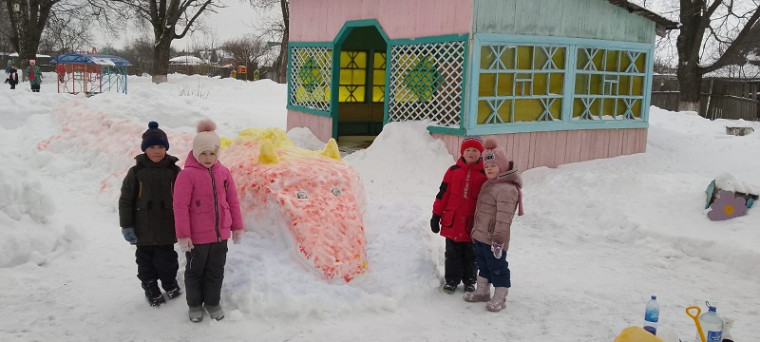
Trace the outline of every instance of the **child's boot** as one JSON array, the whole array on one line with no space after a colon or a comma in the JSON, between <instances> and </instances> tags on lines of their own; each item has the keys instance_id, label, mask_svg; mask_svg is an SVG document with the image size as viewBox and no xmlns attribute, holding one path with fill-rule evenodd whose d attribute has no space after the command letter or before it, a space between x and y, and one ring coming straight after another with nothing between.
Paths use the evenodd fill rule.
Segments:
<instances>
[{"instance_id":1,"label":"child's boot","mask_svg":"<svg viewBox=\"0 0 760 342\"><path fill-rule=\"evenodd\" d=\"M175 280L174 282L170 283L162 283L162 285L169 299L173 299L176 298L182 294L181 288L179 286Z\"/></svg>"},{"instance_id":2,"label":"child's boot","mask_svg":"<svg viewBox=\"0 0 760 342\"><path fill-rule=\"evenodd\" d=\"M207 306L206 308L211 318L218 321L223 319L224 317L224 312L219 304L214 306Z\"/></svg>"},{"instance_id":3,"label":"child's boot","mask_svg":"<svg viewBox=\"0 0 760 342\"><path fill-rule=\"evenodd\" d=\"M201 322L204 316L204 311L202 306L197 306L193 307L189 307L189 320L193 322Z\"/></svg>"},{"instance_id":4,"label":"child's boot","mask_svg":"<svg viewBox=\"0 0 760 342\"><path fill-rule=\"evenodd\" d=\"M486 304L486 309L491 312L498 312L502 310L506 307L506 297L508 293L508 287L496 287L495 289L493 298Z\"/></svg>"},{"instance_id":5,"label":"child's boot","mask_svg":"<svg viewBox=\"0 0 760 342\"><path fill-rule=\"evenodd\" d=\"M464 300L468 302L486 302L491 299L490 294L490 284L486 278L478 276L477 279L477 288L472 292L467 292L464 296Z\"/></svg>"},{"instance_id":6,"label":"child's boot","mask_svg":"<svg viewBox=\"0 0 760 342\"><path fill-rule=\"evenodd\" d=\"M157 280L146 281L142 282L142 288L144 289L146 298L148 302L151 306L159 306L163 303L165 303L165 300L158 286Z\"/></svg>"}]
</instances>

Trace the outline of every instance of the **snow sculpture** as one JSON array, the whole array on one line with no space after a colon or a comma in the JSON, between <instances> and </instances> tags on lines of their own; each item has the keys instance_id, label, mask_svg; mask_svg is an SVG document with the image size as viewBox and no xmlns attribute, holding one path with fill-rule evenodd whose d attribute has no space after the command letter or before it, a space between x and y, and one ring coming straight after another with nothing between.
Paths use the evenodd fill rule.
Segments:
<instances>
[{"instance_id":1,"label":"snow sculpture","mask_svg":"<svg viewBox=\"0 0 760 342\"><path fill-rule=\"evenodd\" d=\"M256 221L274 220L274 224L284 224L288 229L299 254L312 267L319 271L328 279L341 278L347 282L366 270L366 244L362 216L366 200L362 183L358 173L352 166L342 161L335 141L331 139L322 151L310 151L296 147L280 128L243 130L235 140L222 139L223 149L221 157L234 176L241 201L241 208L245 215L252 215Z\"/></svg>"}]
</instances>

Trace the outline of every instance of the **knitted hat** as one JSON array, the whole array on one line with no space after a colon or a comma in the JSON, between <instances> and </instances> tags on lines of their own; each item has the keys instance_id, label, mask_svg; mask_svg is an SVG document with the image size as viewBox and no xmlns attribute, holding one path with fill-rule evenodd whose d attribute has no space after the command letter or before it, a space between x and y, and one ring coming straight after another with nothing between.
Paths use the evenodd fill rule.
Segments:
<instances>
[{"instance_id":1,"label":"knitted hat","mask_svg":"<svg viewBox=\"0 0 760 342\"><path fill-rule=\"evenodd\" d=\"M166 135L164 131L158 128L159 124L155 121L151 121L148 125L149 128L143 133L142 138L141 150L144 151L148 148L152 146L159 145L164 146L168 151L169 147L169 143Z\"/></svg>"},{"instance_id":2,"label":"knitted hat","mask_svg":"<svg viewBox=\"0 0 760 342\"><path fill-rule=\"evenodd\" d=\"M482 157L484 166L485 167L491 164L496 164L499 168L500 173L510 170L509 161L505 154L503 150L497 146L496 141L492 139L487 139L484 144L485 150Z\"/></svg>"},{"instance_id":3,"label":"knitted hat","mask_svg":"<svg viewBox=\"0 0 760 342\"><path fill-rule=\"evenodd\" d=\"M219 136L215 133L216 125L213 121L206 119L198 122L197 129L198 133L193 140L192 151L193 155L197 160L202 152L207 151L213 151L218 154L221 144Z\"/></svg>"},{"instance_id":4,"label":"knitted hat","mask_svg":"<svg viewBox=\"0 0 760 342\"><path fill-rule=\"evenodd\" d=\"M467 137L462 143L460 149L460 154L463 154L466 149L469 148L476 148L481 154L484 150L480 137L474 136L472 137Z\"/></svg>"}]
</instances>

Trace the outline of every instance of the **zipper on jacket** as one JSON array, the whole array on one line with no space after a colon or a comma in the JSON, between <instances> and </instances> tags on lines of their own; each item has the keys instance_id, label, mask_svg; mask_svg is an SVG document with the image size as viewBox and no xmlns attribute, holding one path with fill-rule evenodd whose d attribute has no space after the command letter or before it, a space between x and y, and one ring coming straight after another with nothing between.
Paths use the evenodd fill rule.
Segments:
<instances>
[{"instance_id":1,"label":"zipper on jacket","mask_svg":"<svg viewBox=\"0 0 760 342\"><path fill-rule=\"evenodd\" d=\"M463 191L463 198L468 198L469 186L471 174L471 169L468 165L465 179L465 185Z\"/></svg>"},{"instance_id":2,"label":"zipper on jacket","mask_svg":"<svg viewBox=\"0 0 760 342\"><path fill-rule=\"evenodd\" d=\"M219 227L219 219L218 200L216 188L215 183L215 179L213 173L213 172L210 168L208 169L212 182L212 187L214 195L214 201L215 223L215 230L218 242L219 242L223 241L221 239Z\"/></svg>"}]
</instances>

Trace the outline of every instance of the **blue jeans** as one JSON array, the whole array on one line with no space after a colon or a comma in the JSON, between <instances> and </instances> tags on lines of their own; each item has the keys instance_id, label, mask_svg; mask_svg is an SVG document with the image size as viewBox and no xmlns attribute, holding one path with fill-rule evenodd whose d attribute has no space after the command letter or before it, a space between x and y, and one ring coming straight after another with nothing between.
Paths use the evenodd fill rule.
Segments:
<instances>
[{"instance_id":1,"label":"blue jeans","mask_svg":"<svg viewBox=\"0 0 760 342\"><path fill-rule=\"evenodd\" d=\"M486 278L494 287L511 287L510 273L507 260L506 262L507 251L504 251L502 256L498 259L495 258L491 250L491 245L478 241L473 241L473 246L480 277Z\"/></svg>"}]
</instances>

